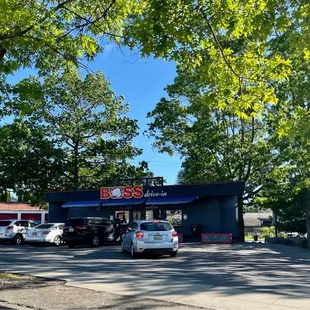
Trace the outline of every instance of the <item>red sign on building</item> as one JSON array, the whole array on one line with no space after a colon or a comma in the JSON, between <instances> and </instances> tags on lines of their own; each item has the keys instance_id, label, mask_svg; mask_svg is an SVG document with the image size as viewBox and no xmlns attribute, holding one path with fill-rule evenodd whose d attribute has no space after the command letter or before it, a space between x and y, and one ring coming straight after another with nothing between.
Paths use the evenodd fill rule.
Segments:
<instances>
[{"instance_id":1,"label":"red sign on building","mask_svg":"<svg viewBox=\"0 0 310 310\"><path fill-rule=\"evenodd\" d=\"M201 236L201 242L204 244L231 244L232 242L232 234L228 233L202 233Z\"/></svg>"},{"instance_id":2,"label":"red sign on building","mask_svg":"<svg viewBox=\"0 0 310 310\"><path fill-rule=\"evenodd\" d=\"M100 199L119 199L126 198L124 199L137 198L135 199L143 198L143 186L139 185L135 186L128 186L120 187L122 186L106 187L102 187L100 190Z\"/></svg>"}]
</instances>

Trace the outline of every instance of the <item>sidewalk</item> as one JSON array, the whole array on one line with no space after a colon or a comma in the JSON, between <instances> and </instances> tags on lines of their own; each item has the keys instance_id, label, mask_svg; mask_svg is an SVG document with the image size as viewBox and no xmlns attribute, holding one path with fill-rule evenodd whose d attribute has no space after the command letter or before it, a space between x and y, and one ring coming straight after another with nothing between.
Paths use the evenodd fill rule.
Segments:
<instances>
[{"instance_id":1,"label":"sidewalk","mask_svg":"<svg viewBox=\"0 0 310 310\"><path fill-rule=\"evenodd\" d=\"M123 296L116 294L85 289L66 285L65 282L51 282L44 285L41 280L39 285L24 285L19 287L15 286L0 286L0 310L27 310L31 309L42 310L60 310L83 309L108 309L115 310L119 309L160 310L166 309L173 310L187 310L191 309L196 310L202 309L198 307L194 307L163 301L138 297ZM209 309L211 308L203 308L204 310Z\"/></svg>"}]
</instances>

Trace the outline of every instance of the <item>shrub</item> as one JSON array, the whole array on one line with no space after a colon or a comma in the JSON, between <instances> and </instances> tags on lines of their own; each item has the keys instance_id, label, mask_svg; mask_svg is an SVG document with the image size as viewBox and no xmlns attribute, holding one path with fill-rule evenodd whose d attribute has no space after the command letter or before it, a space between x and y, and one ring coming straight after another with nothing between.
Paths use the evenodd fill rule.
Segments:
<instances>
[{"instance_id":1,"label":"shrub","mask_svg":"<svg viewBox=\"0 0 310 310\"><path fill-rule=\"evenodd\" d=\"M262 227L260 230L261 233L264 238L273 237L275 236L275 227L273 226L269 227Z\"/></svg>"}]
</instances>

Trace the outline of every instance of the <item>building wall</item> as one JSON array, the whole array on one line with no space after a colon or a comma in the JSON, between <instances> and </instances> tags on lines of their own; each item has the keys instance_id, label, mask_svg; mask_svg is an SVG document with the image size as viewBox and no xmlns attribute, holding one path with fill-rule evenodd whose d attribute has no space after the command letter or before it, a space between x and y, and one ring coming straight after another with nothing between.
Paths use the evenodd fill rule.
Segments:
<instances>
[{"instance_id":1,"label":"building wall","mask_svg":"<svg viewBox=\"0 0 310 310\"><path fill-rule=\"evenodd\" d=\"M238 228L236 214L237 210L236 207L237 197L233 196L229 196L220 199L216 198L205 199L204 201L193 203L182 207L183 209L183 223L182 227L177 227L177 231L184 234L186 236L192 236L192 224L199 224L201 228L201 233L231 233L235 239L238 237ZM186 215L188 219L184 220L184 215Z\"/></svg>"},{"instance_id":2,"label":"building wall","mask_svg":"<svg viewBox=\"0 0 310 310\"><path fill-rule=\"evenodd\" d=\"M215 198L211 198L213 199L208 199L204 201L199 202L195 202L187 205L182 206L183 210L183 223L182 227L178 227L177 230L180 233L190 236L192 233L192 224L199 224L201 227L201 232L204 233L212 232L214 233L221 232L221 228L220 209L219 200ZM188 219L184 220L184 215L186 215Z\"/></svg>"},{"instance_id":3,"label":"building wall","mask_svg":"<svg viewBox=\"0 0 310 310\"><path fill-rule=\"evenodd\" d=\"M8 210L9 211L2 210L4 211L0 211L0 220L11 219L15 219L22 220L20 219L29 220L33 220L37 222L38 223L45 223L45 216L48 212L44 210L37 210L33 211L25 210L14 210L16 211Z\"/></svg>"},{"instance_id":4,"label":"building wall","mask_svg":"<svg viewBox=\"0 0 310 310\"><path fill-rule=\"evenodd\" d=\"M228 196L230 197L225 197L220 200L221 216L221 227L222 233L232 233L233 237L236 238L239 236L239 232L237 220L237 210L238 212L237 205L238 200L237 196Z\"/></svg>"},{"instance_id":5,"label":"building wall","mask_svg":"<svg viewBox=\"0 0 310 310\"><path fill-rule=\"evenodd\" d=\"M49 217L48 219L50 223L57 222L63 222L65 223L68 217L68 209L64 208L61 207L62 203L49 203Z\"/></svg>"}]
</instances>

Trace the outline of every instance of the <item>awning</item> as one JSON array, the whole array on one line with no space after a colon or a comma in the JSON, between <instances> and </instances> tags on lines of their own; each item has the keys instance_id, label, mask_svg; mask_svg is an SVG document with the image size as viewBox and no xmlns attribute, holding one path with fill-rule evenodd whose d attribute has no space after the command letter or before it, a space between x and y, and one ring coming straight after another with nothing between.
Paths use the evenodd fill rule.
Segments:
<instances>
[{"instance_id":1,"label":"awning","mask_svg":"<svg viewBox=\"0 0 310 310\"><path fill-rule=\"evenodd\" d=\"M142 205L147 200L143 198L138 199L132 198L130 199L114 199L102 200L102 206L105 207L121 206L138 205Z\"/></svg>"},{"instance_id":2,"label":"awning","mask_svg":"<svg viewBox=\"0 0 310 310\"><path fill-rule=\"evenodd\" d=\"M194 196L192 197L166 197L150 198L146 201L146 205L169 205L180 204L184 204L189 203L193 201L198 197Z\"/></svg>"},{"instance_id":3,"label":"awning","mask_svg":"<svg viewBox=\"0 0 310 310\"><path fill-rule=\"evenodd\" d=\"M63 204L62 207L63 208L80 207L98 207L102 201L103 200L93 200L91 201L69 201Z\"/></svg>"}]
</instances>

